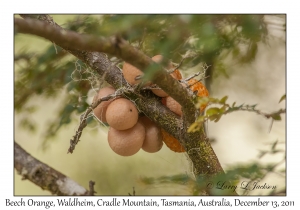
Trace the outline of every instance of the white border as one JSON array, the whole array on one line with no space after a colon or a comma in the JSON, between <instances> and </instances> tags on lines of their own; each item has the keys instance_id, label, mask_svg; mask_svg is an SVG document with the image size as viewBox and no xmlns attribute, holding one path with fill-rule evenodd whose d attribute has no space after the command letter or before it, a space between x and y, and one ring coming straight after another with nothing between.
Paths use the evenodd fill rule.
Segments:
<instances>
[{"instance_id":1,"label":"white border","mask_svg":"<svg viewBox=\"0 0 300 210\"><path fill-rule=\"evenodd\" d=\"M299 128L298 110L300 106L299 99L299 61L299 17L295 1L261 1L256 0L250 1L217 1L213 0L207 1L169 1L153 1L86 1L82 2L70 1L15 1L7 1L1 8L1 53L2 68L1 88L1 106L4 116L1 120L1 140L0 155L1 174L0 206L5 206L5 199L17 200L21 197L13 197L13 119L13 22L13 13L67 13L110 13L211 13L287 13L287 110L289 114L287 117L287 157L288 164L287 169L287 197L264 197L260 199L272 201L276 200L295 201L295 206L300 206L299 201L296 197L298 189L298 181L296 177L300 173L298 156L299 154L299 136L298 132ZM176 199L190 199L197 200L200 198L190 197L174 197ZM45 200L52 200L56 197L39 197L36 199ZM254 200L258 197L241 197L242 200ZM143 197L130 198L138 201ZM163 197L152 197L156 200L160 200ZM202 199L209 200L215 198L213 197ZM225 199L233 201L234 197ZM131 207L123 207L122 209L131 209ZM90 199L96 201L99 197ZM274 209L270 206L265 209ZM72 209L76 209L80 207L72 207ZM23 199L30 199L30 196ZM173 199L173 197L167 197L169 199ZM111 199L109 196L105 199ZM214 199L222 199L218 197Z\"/></svg>"}]
</instances>

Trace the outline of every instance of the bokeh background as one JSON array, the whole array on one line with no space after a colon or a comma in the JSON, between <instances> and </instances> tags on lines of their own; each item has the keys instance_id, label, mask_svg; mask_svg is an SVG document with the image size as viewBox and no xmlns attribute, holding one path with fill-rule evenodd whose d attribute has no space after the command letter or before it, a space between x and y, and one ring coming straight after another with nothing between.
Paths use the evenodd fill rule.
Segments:
<instances>
[{"instance_id":1,"label":"bokeh background","mask_svg":"<svg viewBox=\"0 0 300 210\"><path fill-rule=\"evenodd\" d=\"M57 89L55 97L47 97L42 94L31 93L28 100L23 104L14 104L23 108L19 110L15 109L14 124L14 139L28 152L36 158L71 178L87 189L90 179L96 182L95 189L98 195L128 195L134 186L137 195L192 195L192 190L190 184L158 183L147 184L141 180L144 176L156 178L181 174L193 177L191 164L186 155L172 152L165 145L160 152L152 154L141 151L130 157L122 157L114 153L109 147L107 141L107 127L102 125L95 119L91 118L91 122L83 132L81 139L73 154L67 154L70 139L74 134L78 126L80 113L72 113L71 121L62 125L52 137L47 138L49 125L55 121L63 103L68 96L78 94L78 99L89 103L96 91L93 90L83 93L69 91L67 84L61 88ZM256 105L259 110L269 113L285 107L285 102L278 103L281 96L286 93L286 54L285 15L267 15L262 17L268 31L266 35L267 42L261 40L256 42L257 46L254 58L246 62L238 62L235 56L219 56L226 71L216 71L210 85L210 92L212 97L220 98L227 95L229 103ZM260 150L269 150L271 144L278 140L277 148L285 151L286 145L286 126L285 115L282 115L282 121L274 121L271 128L271 120L253 113L240 111L225 115L218 123L210 122L206 123L208 137L214 141L212 144L221 164L225 170L236 164L245 164L257 160L263 163L275 163L281 160L284 153L269 154L258 160ZM50 48L55 51L55 46L48 41L31 35L15 34L15 55L21 52L39 54ZM50 193L27 181L22 181L21 176L14 172L15 179L14 188L15 195L50 195ZM271 173L262 181L281 189L285 188L286 178L279 173ZM78 20L78 15L52 15L53 19L63 27L71 21ZM201 70L205 59L196 65L183 67L182 72L185 77ZM18 61L15 65L15 84L22 75L25 64ZM73 70L66 76L74 83L80 83L73 71L77 68L73 61ZM268 190L256 190L247 193L251 195L268 194ZM24 93L15 88L15 98ZM175 57L170 59L177 64L179 60ZM284 162L278 169L285 169ZM94 17L101 20L102 16L94 15ZM71 106L78 106L78 104L72 101ZM127 31L125 26L119 30ZM239 50L244 51L242 43ZM39 81L29 81L33 84ZM36 107L30 111L31 106ZM71 56L64 59L72 59ZM89 79L88 83L94 83ZM133 39L129 34L129 39ZM25 107L29 107L26 112Z\"/></svg>"}]
</instances>

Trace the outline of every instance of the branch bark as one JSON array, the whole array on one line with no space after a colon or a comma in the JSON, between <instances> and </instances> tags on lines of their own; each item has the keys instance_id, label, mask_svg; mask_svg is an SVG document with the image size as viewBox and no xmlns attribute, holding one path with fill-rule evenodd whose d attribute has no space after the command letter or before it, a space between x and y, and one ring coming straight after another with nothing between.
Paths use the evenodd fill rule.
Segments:
<instances>
[{"instance_id":1,"label":"branch bark","mask_svg":"<svg viewBox=\"0 0 300 210\"><path fill-rule=\"evenodd\" d=\"M215 153L209 142L203 129L193 133L188 133L187 130L190 124L194 122L195 118L195 107L189 94L186 88L184 88L169 75L165 71L160 71L158 65L152 62L150 58L134 48L118 37L106 38L98 38L86 35L80 35L74 32L68 32L62 29L47 15L37 15L33 18L37 18L47 23L29 19L24 20L20 19L15 19L15 26L17 32L33 34L46 38L63 48L87 64L105 80L117 89L124 88L124 95L136 103L136 107L161 127L178 139L185 149L193 164L194 174L198 176L210 177L224 172ZM147 66L154 66L155 73L152 80L155 83L182 105L184 114L183 118L179 118L163 106L151 92L147 91L139 91L129 85L125 80L119 68L113 65L103 52L109 53L123 59L147 73ZM22 15L23 19L29 17ZM100 52L91 52L91 50L95 50Z\"/></svg>"},{"instance_id":2,"label":"branch bark","mask_svg":"<svg viewBox=\"0 0 300 210\"><path fill-rule=\"evenodd\" d=\"M39 186L44 190L48 190L55 195L70 195L68 196L75 195L79 196L82 195L87 195L91 194L90 192L68 177L36 159L24 150L18 143L14 142L14 166L18 173L21 175L23 180L27 179L35 184Z\"/></svg>"}]
</instances>

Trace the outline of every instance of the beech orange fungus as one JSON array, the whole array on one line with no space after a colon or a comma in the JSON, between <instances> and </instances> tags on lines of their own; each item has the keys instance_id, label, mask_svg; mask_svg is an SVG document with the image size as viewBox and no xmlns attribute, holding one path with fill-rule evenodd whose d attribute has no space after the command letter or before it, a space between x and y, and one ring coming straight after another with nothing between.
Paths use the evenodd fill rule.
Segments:
<instances>
[{"instance_id":1,"label":"beech orange fungus","mask_svg":"<svg viewBox=\"0 0 300 210\"><path fill-rule=\"evenodd\" d=\"M194 92L198 91L197 92L197 96L203 97L207 97L209 96L209 92L208 91L204 85L204 84L199 81L195 79L190 79L188 82L189 88ZM202 105L200 108L200 112L204 111L204 110L206 107L206 105Z\"/></svg>"},{"instance_id":2,"label":"beech orange fungus","mask_svg":"<svg viewBox=\"0 0 300 210\"><path fill-rule=\"evenodd\" d=\"M166 145L169 149L175 152L182 153L180 152L185 152L185 150L178 140L170 134L163 129L161 129L162 139Z\"/></svg>"}]
</instances>

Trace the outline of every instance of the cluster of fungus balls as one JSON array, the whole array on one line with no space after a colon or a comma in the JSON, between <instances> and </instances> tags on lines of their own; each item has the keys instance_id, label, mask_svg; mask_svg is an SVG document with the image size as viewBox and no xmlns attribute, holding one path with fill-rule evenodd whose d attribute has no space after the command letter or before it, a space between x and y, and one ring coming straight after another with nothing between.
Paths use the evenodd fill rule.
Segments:
<instances>
[{"instance_id":1,"label":"cluster of fungus balls","mask_svg":"<svg viewBox=\"0 0 300 210\"><path fill-rule=\"evenodd\" d=\"M95 116L100 120L109 125L108 140L109 145L114 152L122 156L130 156L136 154L141 149L147 152L152 153L158 152L162 147L164 142L168 148L175 152L186 152L179 141L144 115L140 115L138 110L133 102L125 98L116 98L100 103L93 111ZM182 115L181 105L161 89L157 88L154 84L149 83L144 85L154 88L150 88L153 93L160 97L163 104L173 112L179 116ZM142 81L138 79L143 75L142 71L128 63L125 62L122 69L123 76L130 85L136 85ZM187 80L188 86L193 92L197 91L197 96L208 96L208 92L204 85L195 79ZM99 99L115 93L115 89L109 86L99 90L93 101L99 100ZM181 80L182 76L179 70L177 69L170 74L175 80ZM158 63L162 61L163 57L161 55L157 55L151 58L153 61ZM170 70L175 68L170 62L167 67ZM205 106L200 107L200 112L204 110Z\"/></svg>"}]
</instances>

